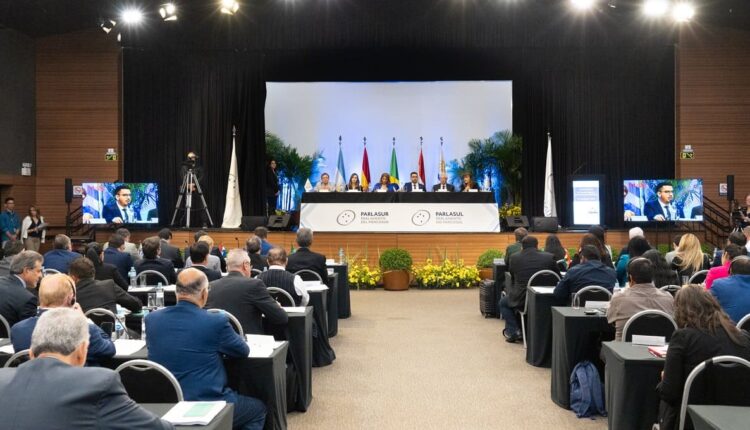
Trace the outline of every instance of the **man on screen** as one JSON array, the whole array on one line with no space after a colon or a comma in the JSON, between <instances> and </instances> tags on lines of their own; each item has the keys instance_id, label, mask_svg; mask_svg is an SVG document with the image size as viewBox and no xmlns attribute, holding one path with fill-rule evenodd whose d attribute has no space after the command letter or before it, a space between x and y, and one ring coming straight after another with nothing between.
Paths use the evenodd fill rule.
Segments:
<instances>
[{"instance_id":1,"label":"man on screen","mask_svg":"<svg viewBox=\"0 0 750 430\"><path fill-rule=\"evenodd\" d=\"M404 185L402 191L405 192L421 191L425 191L425 186L419 183L419 178L417 172L410 172L410 182Z\"/></svg>"},{"instance_id":2,"label":"man on screen","mask_svg":"<svg viewBox=\"0 0 750 430\"><path fill-rule=\"evenodd\" d=\"M684 218L684 215L681 209L676 208L673 204L674 192L673 186L667 182L662 182L656 185L657 199L645 203L644 212L648 220L657 221L672 221Z\"/></svg>"},{"instance_id":3,"label":"man on screen","mask_svg":"<svg viewBox=\"0 0 750 430\"><path fill-rule=\"evenodd\" d=\"M140 220L140 214L131 207L132 193L130 188L126 185L120 185L114 189L114 202L105 206L103 210L103 216L106 222L116 224L131 223Z\"/></svg>"}]
</instances>

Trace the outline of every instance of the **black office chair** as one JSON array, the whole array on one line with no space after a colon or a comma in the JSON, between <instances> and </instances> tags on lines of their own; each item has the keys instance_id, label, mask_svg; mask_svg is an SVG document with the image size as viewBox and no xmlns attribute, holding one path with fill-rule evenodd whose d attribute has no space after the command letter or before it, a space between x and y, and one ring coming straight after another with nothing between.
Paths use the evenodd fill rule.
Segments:
<instances>
[{"instance_id":1,"label":"black office chair","mask_svg":"<svg viewBox=\"0 0 750 430\"><path fill-rule=\"evenodd\" d=\"M111 327L114 331L117 321L124 329L127 327L124 321L111 311L103 308L92 308L85 312L84 315L92 320L98 327L102 328L104 323L112 323ZM121 338L125 339L129 337L129 335L127 330L123 330L123 334ZM111 334L110 330L107 334Z\"/></svg>"},{"instance_id":2,"label":"black office chair","mask_svg":"<svg viewBox=\"0 0 750 430\"><path fill-rule=\"evenodd\" d=\"M702 271L695 272L689 279L688 284L701 284L705 283L705 280L709 271L707 270L700 270Z\"/></svg>"},{"instance_id":3,"label":"black office chair","mask_svg":"<svg viewBox=\"0 0 750 430\"><path fill-rule=\"evenodd\" d=\"M666 285L659 288L661 291L665 291L669 293L674 297L679 290L680 290L681 286L677 285Z\"/></svg>"},{"instance_id":4,"label":"black office chair","mask_svg":"<svg viewBox=\"0 0 750 430\"><path fill-rule=\"evenodd\" d=\"M750 314L748 314L741 318L741 320L737 323L737 327L741 330L744 330L750 332Z\"/></svg>"},{"instance_id":5,"label":"black office chair","mask_svg":"<svg viewBox=\"0 0 750 430\"><path fill-rule=\"evenodd\" d=\"M235 331L244 339L244 332L241 325L239 321L234 315L229 312L222 309L210 308L212 309L207 309L207 312L212 313L220 313L225 314L228 318Z\"/></svg>"},{"instance_id":6,"label":"black office chair","mask_svg":"<svg viewBox=\"0 0 750 430\"><path fill-rule=\"evenodd\" d=\"M11 331L10 325L6 319L1 315L0 316L0 338L6 338L10 339L10 335Z\"/></svg>"},{"instance_id":7,"label":"black office chair","mask_svg":"<svg viewBox=\"0 0 750 430\"><path fill-rule=\"evenodd\" d=\"M184 400L182 391L178 381L170 371L161 365L152 361L148 360L137 359L128 361L118 366L115 370L119 375L122 383L126 390L128 396L138 403L176 403Z\"/></svg>"},{"instance_id":8,"label":"black office chair","mask_svg":"<svg viewBox=\"0 0 750 430\"><path fill-rule=\"evenodd\" d=\"M586 302L591 301L598 301L607 302L611 300L612 295L610 291L603 287L592 285L582 288L573 295L571 302L574 307L585 306Z\"/></svg>"},{"instance_id":9,"label":"black office chair","mask_svg":"<svg viewBox=\"0 0 750 430\"><path fill-rule=\"evenodd\" d=\"M300 278L304 281L312 281L316 280L320 281L321 285L325 283L318 273L312 270L308 269L303 269L293 273L296 275L300 276Z\"/></svg>"},{"instance_id":10,"label":"black office chair","mask_svg":"<svg viewBox=\"0 0 750 430\"><path fill-rule=\"evenodd\" d=\"M295 307L295 302L292 296L286 291L278 287L272 287L267 287L267 289L272 298L281 304L281 306L288 307Z\"/></svg>"},{"instance_id":11,"label":"black office chair","mask_svg":"<svg viewBox=\"0 0 750 430\"><path fill-rule=\"evenodd\" d=\"M155 270L145 270L137 275L136 280L136 284L140 286L155 286L161 282L163 287L169 285L168 279L161 273Z\"/></svg>"},{"instance_id":12,"label":"black office chair","mask_svg":"<svg viewBox=\"0 0 750 430\"><path fill-rule=\"evenodd\" d=\"M6 368L17 367L25 362L30 360L30 350L26 349L15 353L7 360L3 367Z\"/></svg>"},{"instance_id":13,"label":"black office chair","mask_svg":"<svg viewBox=\"0 0 750 430\"><path fill-rule=\"evenodd\" d=\"M637 313L628 319L623 329L622 338L623 342L631 342L633 335L663 336L668 343L671 338L671 336L678 327L672 316L660 310L645 310Z\"/></svg>"}]
</instances>

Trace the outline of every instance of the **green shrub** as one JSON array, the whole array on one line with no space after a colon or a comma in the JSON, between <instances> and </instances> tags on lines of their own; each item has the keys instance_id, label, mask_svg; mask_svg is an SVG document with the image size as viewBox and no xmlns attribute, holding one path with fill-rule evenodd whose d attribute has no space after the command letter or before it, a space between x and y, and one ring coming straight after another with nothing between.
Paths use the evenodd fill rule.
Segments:
<instances>
[{"instance_id":1,"label":"green shrub","mask_svg":"<svg viewBox=\"0 0 750 430\"><path fill-rule=\"evenodd\" d=\"M382 252L379 259L379 265L383 271L400 270L411 270L413 262L412 258L409 252L403 249L397 248L389 248Z\"/></svg>"},{"instance_id":2,"label":"green shrub","mask_svg":"<svg viewBox=\"0 0 750 430\"><path fill-rule=\"evenodd\" d=\"M493 268L494 259L503 257L503 252L499 250L495 249L488 249L483 253L479 256L475 267L482 269L483 268Z\"/></svg>"}]
</instances>

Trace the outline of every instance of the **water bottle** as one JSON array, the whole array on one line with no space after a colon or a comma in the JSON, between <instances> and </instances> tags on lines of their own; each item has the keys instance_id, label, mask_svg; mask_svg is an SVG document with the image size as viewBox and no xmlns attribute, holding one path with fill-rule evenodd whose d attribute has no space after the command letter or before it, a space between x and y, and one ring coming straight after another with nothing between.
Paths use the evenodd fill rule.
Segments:
<instances>
[{"instance_id":1,"label":"water bottle","mask_svg":"<svg viewBox=\"0 0 750 430\"><path fill-rule=\"evenodd\" d=\"M616 281L613 290L613 294L616 294L621 291L621 288L619 284L619 281Z\"/></svg>"},{"instance_id":2,"label":"water bottle","mask_svg":"<svg viewBox=\"0 0 750 430\"><path fill-rule=\"evenodd\" d=\"M135 287L137 284L136 285L136 280L137 274L135 269L132 265L128 273L128 275L131 287Z\"/></svg>"},{"instance_id":3,"label":"water bottle","mask_svg":"<svg viewBox=\"0 0 750 430\"><path fill-rule=\"evenodd\" d=\"M124 338L125 329L122 325L121 322L125 316L123 308L119 305L116 305L116 312L117 318L115 318L114 333L113 340L121 338Z\"/></svg>"},{"instance_id":4,"label":"water bottle","mask_svg":"<svg viewBox=\"0 0 750 430\"><path fill-rule=\"evenodd\" d=\"M339 260L340 264L344 264L345 256L343 248L340 248L339 251Z\"/></svg>"},{"instance_id":5,"label":"water bottle","mask_svg":"<svg viewBox=\"0 0 750 430\"><path fill-rule=\"evenodd\" d=\"M160 281L157 285L156 290L156 308L160 308L164 307L164 290L161 282Z\"/></svg>"},{"instance_id":6,"label":"water bottle","mask_svg":"<svg viewBox=\"0 0 750 430\"><path fill-rule=\"evenodd\" d=\"M148 309L144 309L142 310L141 331L141 340L146 341L146 317L148 314Z\"/></svg>"}]
</instances>

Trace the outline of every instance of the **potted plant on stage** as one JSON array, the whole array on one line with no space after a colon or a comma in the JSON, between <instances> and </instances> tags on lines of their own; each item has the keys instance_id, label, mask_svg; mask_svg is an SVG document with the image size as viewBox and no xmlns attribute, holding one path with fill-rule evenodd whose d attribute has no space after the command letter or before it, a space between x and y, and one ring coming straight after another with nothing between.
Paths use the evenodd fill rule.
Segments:
<instances>
[{"instance_id":1,"label":"potted plant on stage","mask_svg":"<svg viewBox=\"0 0 750 430\"><path fill-rule=\"evenodd\" d=\"M391 248L383 251L380 256L379 260L379 264L382 271L383 285L385 290L397 291L409 289L410 272L412 268L412 258L409 252L403 249L397 248Z\"/></svg>"},{"instance_id":2,"label":"potted plant on stage","mask_svg":"<svg viewBox=\"0 0 750 430\"><path fill-rule=\"evenodd\" d=\"M479 274L482 279L493 279L493 270L494 260L503 257L502 251L495 249L489 249L480 255L477 261L476 265L479 270Z\"/></svg>"}]
</instances>

